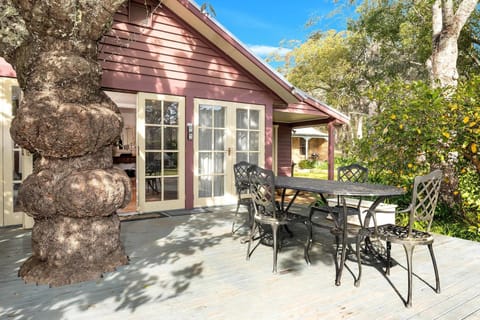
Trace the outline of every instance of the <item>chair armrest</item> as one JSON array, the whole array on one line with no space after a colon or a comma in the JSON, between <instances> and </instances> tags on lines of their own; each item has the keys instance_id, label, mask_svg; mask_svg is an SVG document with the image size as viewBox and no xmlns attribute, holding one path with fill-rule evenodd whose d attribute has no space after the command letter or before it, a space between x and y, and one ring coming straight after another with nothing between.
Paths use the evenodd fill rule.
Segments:
<instances>
[{"instance_id":1,"label":"chair armrest","mask_svg":"<svg viewBox=\"0 0 480 320\"><path fill-rule=\"evenodd\" d=\"M412 207L412 204L411 204L406 208L401 210L397 210L397 213L406 213L410 211L411 211Z\"/></svg>"}]
</instances>

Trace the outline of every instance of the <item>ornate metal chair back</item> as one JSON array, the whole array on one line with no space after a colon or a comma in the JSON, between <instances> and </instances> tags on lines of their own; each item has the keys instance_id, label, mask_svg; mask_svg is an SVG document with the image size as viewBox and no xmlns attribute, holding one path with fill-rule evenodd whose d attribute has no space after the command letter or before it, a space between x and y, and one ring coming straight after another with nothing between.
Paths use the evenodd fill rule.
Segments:
<instances>
[{"instance_id":1,"label":"ornate metal chair back","mask_svg":"<svg viewBox=\"0 0 480 320\"><path fill-rule=\"evenodd\" d=\"M249 190L249 173L248 171L251 166L251 164L245 161L241 161L241 162L234 164L234 176L236 192L240 195L243 192L248 192Z\"/></svg>"},{"instance_id":2,"label":"ornate metal chair back","mask_svg":"<svg viewBox=\"0 0 480 320\"><path fill-rule=\"evenodd\" d=\"M358 164L350 164L352 165L342 166L337 169L337 179L338 181L349 182L354 182L363 183L367 182L368 178L368 169Z\"/></svg>"},{"instance_id":3,"label":"ornate metal chair back","mask_svg":"<svg viewBox=\"0 0 480 320\"><path fill-rule=\"evenodd\" d=\"M254 205L255 213L258 214L269 216L276 218L275 189L275 183L273 171L261 168L255 165L250 168L249 180L250 182L250 191L251 195Z\"/></svg>"},{"instance_id":4,"label":"ornate metal chair back","mask_svg":"<svg viewBox=\"0 0 480 320\"><path fill-rule=\"evenodd\" d=\"M337 172L337 181L348 182L363 183L367 182L368 178L368 169L358 164L352 164L350 165L338 167ZM360 211L361 202L361 198L358 198L356 209ZM340 197L337 197L337 205L340 206L342 205ZM359 217L359 221L361 225L363 223L359 212L358 211Z\"/></svg>"},{"instance_id":5,"label":"ornate metal chair back","mask_svg":"<svg viewBox=\"0 0 480 320\"><path fill-rule=\"evenodd\" d=\"M429 232L433 219L440 191L440 187L442 178L442 170L436 170L426 175L415 177L412 196L412 201L410 205L409 232L409 237L415 221L426 221L428 224L425 231Z\"/></svg>"}]
</instances>

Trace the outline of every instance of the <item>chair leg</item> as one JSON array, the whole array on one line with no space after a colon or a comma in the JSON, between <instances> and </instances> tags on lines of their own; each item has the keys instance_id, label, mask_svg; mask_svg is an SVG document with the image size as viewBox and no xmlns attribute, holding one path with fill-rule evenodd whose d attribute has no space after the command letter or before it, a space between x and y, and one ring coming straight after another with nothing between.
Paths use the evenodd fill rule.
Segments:
<instances>
[{"instance_id":1,"label":"chair leg","mask_svg":"<svg viewBox=\"0 0 480 320\"><path fill-rule=\"evenodd\" d=\"M311 208L309 215L310 229L310 238L312 242L313 240L313 232L312 223L312 219L314 212Z\"/></svg>"},{"instance_id":2,"label":"chair leg","mask_svg":"<svg viewBox=\"0 0 480 320\"><path fill-rule=\"evenodd\" d=\"M392 242L388 241L386 243L386 251L387 256L386 265L386 272L385 270L386 275L390 275L391 259L391 243Z\"/></svg>"},{"instance_id":3,"label":"chair leg","mask_svg":"<svg viewBox=\"0 0 480 320\"><path fill-rule=\"evenodd\" d=\"M253 227L253 220L254 222L253 211L254 211L252 203L249 203L247 208L248 212L248 225L250 229Z\"/></svg>"},{"instance_id":4,"label":"chair leg","mask_svg":"<svg viewBox=\"0 0 480 320\"><path fill-rule=\"evenodd\" d=\"M346 243L346 235L344 231L342 231L343 235L342 236L342 242L341 247L342 245L341 257L339 265L339 268L337 272L335 284L336 286L340 286L341 284L341 279L346 258L346 250L347 252ZM336 256L338 256L338 252L340 245L340 236L336 235L337 248L336 252Z\"/></svg>"},{"instance_id":5,"label":"chair leg","mask_svg":"<svg viewBox=\"0 0 480 320\"><path fill-rule=\"evenodd\" d=\"M254 238L255 233L258 228L257 222L253 221L253 225L250 231L248 243L247 249L247 253L246 260L249 260L251 255L250 249Z\"/></svg>"},{"instance_id":6,"label":"chair leg","mask_svg":"<svg viewBox=\"0 0 480 320\"><path fill-rule=\"evenodd\" d=\"M408 280L408 294L406 303L406 307L411 307L412 305L412 278L413 280L412 272L413 274L412 267L412 260L414 248L416 246L404 244L404 247L406 255L407 260Z\"/></svg>"},{"instance_id":7,"label":"chair leg","mask_svg":"<svg viewBox=\"0 0 480 320\"><path fill-rule=\"evenodd\" d=\"M356 253L358 265L358 276L354 283L355 287L359 287L362 273L361 256L361 243L363 239L363 235L359 234L358 236L357 234L356 249Z\"/></svg>"},{"instance_id":8,"label":"chair leg","mask_svg":"<svg viewBox=\"0 0 480 320\"><path fill-rule=\"evenodd\" d=\"M312 225L307 220L304 224L306 225L307 229L307 240L305 244L305 246L304 257L308 265L309 264L310 266L311 262L309 255L309 251L311 247L312 243L312 237L311 239L312 231Z\"/></svg>"},{"instance_id":9,"label":"chair leg","mask_svg":"<svg viewBox=\"0 0 480 320\"><path fill-rule=\"evenodd\" d=\"M232 224L232 235L236 232L235 227L235 223L238 216L239 209L240 205L239 201L237 201L236 213L235 214L234 220Z\"/></svg>"},{"instance_id":10,"label":"chair leg","mask_svg":"<svg viewBox=\"0 0 480 320\"><path fill-rule=\"evenodd\" d=\"M283 226L286 232L288 233L289 237L293 237L293 232L289 229L287 225L285 225Z\"/></svg>"},{"instance_id":11,"label":"chair leg","mask_svg":"<svg viewBox=\"0 0 480 320\"><path fill-rule=\"evenodd\" d=\"M435 258L433 248L433 244L429 244L428 247L431 256L435 274L436 284L436 293L440 293L441 289L440 288L440 281L439 276L438 269Z\"/></svg>"},{"instance_id":12,"label":"chair leg","mask_svg":"<svg viewBox=\"0 0 480 320\"><path fill-rule=\"evenodd\" d=\"M273 224L272 226L273 244L273 273L277 273L277 264L278 246L278 226L277 224Z\"/></svg>"}]
</instances>

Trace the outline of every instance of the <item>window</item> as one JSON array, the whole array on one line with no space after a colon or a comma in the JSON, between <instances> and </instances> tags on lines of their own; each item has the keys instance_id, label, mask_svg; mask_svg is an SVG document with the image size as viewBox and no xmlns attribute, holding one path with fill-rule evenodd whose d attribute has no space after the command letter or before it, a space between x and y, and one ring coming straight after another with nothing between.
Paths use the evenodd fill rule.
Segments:
<instances>
[{"instance_id":1,"label":"window","mask_svg":"<svg viewBox=\"0 0 480 320\"><path fill-rule=\"evenodd\" d=\"M130 0L129 5L129 22L140 25L145 26L151 26L151 16L152 14L150 5L137 3Z\"/></svg>"},{"instance_id":2,"label":"window","mask_svg":"<svg viewBox=\"0 0 480 320\"><path fill-rule=\"evenodd\" d=\"M302 138L298 138L299 140L299 149L300 155L306 155L306 139Z\"/></svg>"}]
</instances>

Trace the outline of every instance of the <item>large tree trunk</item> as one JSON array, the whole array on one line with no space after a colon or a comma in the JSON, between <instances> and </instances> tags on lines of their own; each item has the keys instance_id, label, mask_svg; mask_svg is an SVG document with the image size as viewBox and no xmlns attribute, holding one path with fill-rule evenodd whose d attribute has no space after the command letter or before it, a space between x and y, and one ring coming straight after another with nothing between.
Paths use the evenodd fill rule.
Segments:
<instances>
[{"instance_id":1,"label":"large tree trunk","mask_svg":"<svg viewBox=\"0 0 480 320\"><path fill-rule=\"evenodd\" d=\"M25 23L28 34L25 41L7 57L17 71L17 77L24 94L24 98L12 123L11 134L15 142L38 155L34 165L34 172L24 182L19 194L20 200L27 213L33 217L35 222L32 232L32 255L20 268L19 274L25 281L56 286L98 278L103 272L112 271L118 266L129 263L120 240L120 222L115 210L126 205L130 198L130 184L125 172L112 168L112 145L118 138L124 123L116 105L100 90L101 68L97 62L97 41L104 33L115 12L124 0L91 0L35 1L19 0L14 4Z\"/></svg>"},{"instance_id":2,"label":"large tree trunk","mask_svg":"<svg viewBox=\"0 0 480 320\"><path fill-rule=\"evenodd\" d=\"M477 5L478 0L462 0L455 13L453 0L435 0L432 9L433 32L432 37L431 75L435 85L439 85L443 87L450 86L456 86L458 78L457 66L458 52L458 40L461 31L465 24Z\"/></svg>"}]
</instances>

